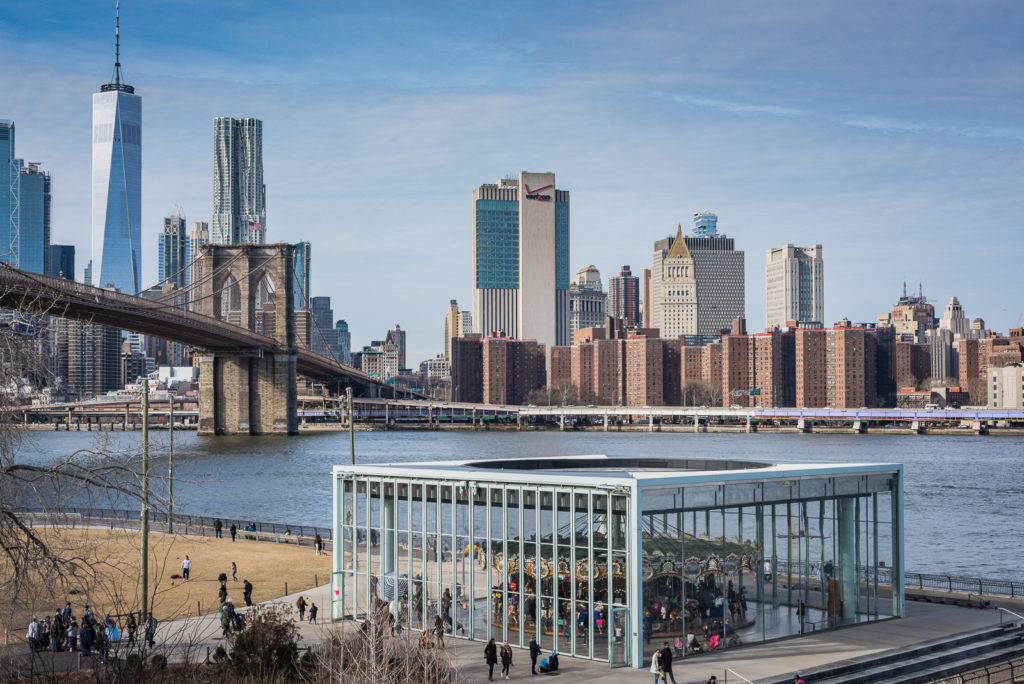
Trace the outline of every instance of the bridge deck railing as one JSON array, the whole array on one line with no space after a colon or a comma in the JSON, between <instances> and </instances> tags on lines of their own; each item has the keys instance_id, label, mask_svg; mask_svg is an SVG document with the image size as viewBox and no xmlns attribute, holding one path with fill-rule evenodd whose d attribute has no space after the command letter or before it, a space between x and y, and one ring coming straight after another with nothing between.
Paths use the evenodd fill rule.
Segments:
<instances>
[{"instance_id":1,"label":"bridge deck railing","mask_svg":"<svg viewBox=\"0 0 1024 684\"><path fill-rule=\"evenodd\" d=\"M1014 598L1024 597L1024 581L1017 581L1006 579L983 578L932 573L922 573L908 571L904 572L904 586L906 590L925 589L958 593L970 593L982 595L1003 596ZM874 580L873 572L877 572L879 584L891 585L892 575L892 568L885 566L876 567L859 566L858 579L865 582ZM790 572L805 574L809 564L811 576L823 571L820 563L802 562L789 563ZM777 570L780 574L785 574L787 566L780 559Z\"/></svg>"}]
</instances>

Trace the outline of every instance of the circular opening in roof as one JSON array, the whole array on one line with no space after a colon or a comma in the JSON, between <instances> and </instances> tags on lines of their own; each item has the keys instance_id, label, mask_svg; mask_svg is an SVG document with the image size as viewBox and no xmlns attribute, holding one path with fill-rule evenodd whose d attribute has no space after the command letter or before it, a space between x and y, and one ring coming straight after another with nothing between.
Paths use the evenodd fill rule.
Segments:
<instances>
[{"instance_id":1,"label":"circular opening in roof","mask_svg":"<svg viewBox=\"0 0 1024 684\"><path fill-rule=\"evenodd\" d=\"M470 461L463 465L470 467L495 470L549 471L554 470L578 471L587 470L674 471L719 471L770 468L770 463L750 461L711 459L646 457L572 456L562 457L532 457Z\"/></svg>"}]
</instances>

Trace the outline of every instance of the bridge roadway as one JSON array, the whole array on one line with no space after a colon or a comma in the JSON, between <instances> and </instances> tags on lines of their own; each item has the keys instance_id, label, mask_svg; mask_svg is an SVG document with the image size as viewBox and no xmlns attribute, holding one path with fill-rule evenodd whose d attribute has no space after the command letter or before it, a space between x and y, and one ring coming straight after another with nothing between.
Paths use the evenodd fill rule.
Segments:
<instances>
[{"instance_id":1,"label":"bridge roadway","mask_svg":"<svg viewBox=\"0 0 1024 684\"><path fill-rule=\"evenodd\" d=\"M209 351L274 353L284 351L272 337L167 303L121 293L65 279L26 272L0 263L0 308L89 322L166 339ZM341 382L369 392L391 397L412 396L416 394L377 381L362 372L307 349L299 348L297 352L296 369L299 374L318 380Z\"/></svg>"}]
</instances>

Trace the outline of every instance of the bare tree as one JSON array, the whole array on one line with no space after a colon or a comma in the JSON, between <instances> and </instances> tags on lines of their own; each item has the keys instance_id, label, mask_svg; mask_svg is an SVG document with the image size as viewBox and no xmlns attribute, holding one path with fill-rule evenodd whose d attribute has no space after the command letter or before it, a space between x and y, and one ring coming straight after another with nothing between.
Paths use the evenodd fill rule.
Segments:
<instances>
[{"instance_id":1,"label":"bare tree","mask_svg":"<svg viewBox=\"0 0 1024 684\"><path fill-rule=\"evenodd\" d=\"M721 391L721 387L709 384L702 381L693 380L686 383L681 392L682 406L716 406L721 405L722 396Z\"/></svg>"}]
</instances>

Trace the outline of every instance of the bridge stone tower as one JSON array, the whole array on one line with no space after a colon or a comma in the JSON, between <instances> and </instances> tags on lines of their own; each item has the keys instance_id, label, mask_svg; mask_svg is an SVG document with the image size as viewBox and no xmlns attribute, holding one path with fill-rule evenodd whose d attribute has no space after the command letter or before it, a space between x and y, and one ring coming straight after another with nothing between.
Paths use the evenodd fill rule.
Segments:
<instances>
[{"instance_id":1,"label":"bridge stone tower","mask_svg":"<svg viewBox=\"0 0 1024 684\"><path fill-rule=\"evenodd\" d=\"M216 351L199 351L200 382L199 399L199 434L216 435L245 434L296 434L298 430L293 246L288 244L241 244L237 245L204 245L194 270L193 282L201 283L194 291L194 310L267 336L276 342L276 350L244 349L230 352Z\"/></svg>"}]
</instances>

